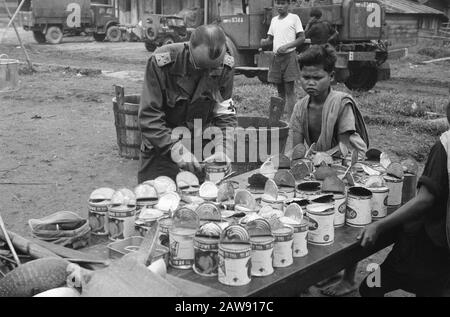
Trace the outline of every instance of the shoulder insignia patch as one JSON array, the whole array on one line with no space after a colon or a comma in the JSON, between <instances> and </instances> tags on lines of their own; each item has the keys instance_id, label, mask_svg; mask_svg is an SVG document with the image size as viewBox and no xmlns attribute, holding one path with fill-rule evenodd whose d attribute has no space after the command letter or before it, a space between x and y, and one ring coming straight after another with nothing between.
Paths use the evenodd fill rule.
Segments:
<instances>
[{"instance_id":1,"label":"shoulder insignia patch","mask_svg":"<svg viewBox=\"0 0 450 317\"><path fill-rule=\"evenodd\" d=\"M156 61L158 66L161 67L165 66L171 63L172 61L172 60L170 52L165 52L163 53L156 53L155 56Z\"/></svg>"},{"instance_id":2,"label":"shoulder insignia patch","mask_svg":"<svg viewBox=\"0 0 450 317\"><path fill-rule=\"evenodd\" d=\"M235 64L234 57L228 54L226 54L224 58L224 65L229 66L227 67L233 68Z\"/></svg>"}]
</instances>

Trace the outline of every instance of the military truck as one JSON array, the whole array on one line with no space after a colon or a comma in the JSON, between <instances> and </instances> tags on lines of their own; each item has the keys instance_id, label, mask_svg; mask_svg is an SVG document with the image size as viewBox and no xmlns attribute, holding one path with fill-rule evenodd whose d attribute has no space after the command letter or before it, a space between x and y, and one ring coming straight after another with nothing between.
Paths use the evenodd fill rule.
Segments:
<instances>
[{"instance_id":1,"label":"military truck","mask_svg":"<svg viewBox=\"0 0 450 317\"><path fill-rule=\"evenodd\" d=\"M110 4L101 4L93 3L89 0L28 0L22 9L21 13L24 30L33 32L34 39L39 43L44 43L57 44L62 42L64 36L77 35L83 33L92 34L96 41L103 41L107 39L112 42L116 42L122 40L122 32L119 26L119 20L116 16L114 3Z\"/></svg>"},{"instance_id":2,"label":"military truck","mask_svg":"<svg viewBox=\"0 0 450 317\"><path fill-rule=\"evenodd\" d=\"M146 16L144 24L144 39L145 46L148 51L153 52L156 48L167 44L188 41L193 29L187 27L184 18L178 16L166 15L152 14Z\"/></svg>"},{"instance_id":3,"label":"military truck","mask_svg":"<svg viewBox=\"0 0 450 317\"><path fill-rule=\"evenodd\" d=\"M339 37L336 47L338 58L335 77L338 82L344 82L349 89L356 90L369 90L374 87L378 80L389 78L390 74L389 64L387 63L388 51L384 39L385 11L383 6L376 0L304 0L302 1L292 1L291 12L298 15L305 27L309 19L309 13L313 7L318 7L323 12L323 19L335 25L339 33ZM208 15L207 19L209 23L215 21L221 24L228 38L228 44L235 58L237 72L250 77L258 76L263 82L267 79L268 66L273 56L270 52L259 52L260 40L267 37L267 33L272 17L276 15L272 0L206 0L203 6L209 6L205 11Z\"/></svg>"}]
</instances>

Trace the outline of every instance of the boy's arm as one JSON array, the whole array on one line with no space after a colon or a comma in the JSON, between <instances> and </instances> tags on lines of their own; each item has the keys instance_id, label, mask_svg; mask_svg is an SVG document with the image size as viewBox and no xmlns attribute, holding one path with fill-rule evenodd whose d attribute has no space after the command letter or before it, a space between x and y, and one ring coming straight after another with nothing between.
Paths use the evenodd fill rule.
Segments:
<instances>
[{"instance_id":1,"label":"boy's arm","mask_svg":"<svg viewBox=\"0 0 450 317\"><path fill-rule=\"evenodd\" d=\"M288 43L282 46L278 49L277 53L281 54L285 54L288 50L292 48L296 48L303 44L305 41L305 36L303 32L299 32L301 33L297 33L297 37L295 41Z\"/></svg>"},{"instance_id":2,"label":"boy's arm","mask_svg":"<svg viewBox=\"0 0 450 317\"><path fill-rule=\"evenodd\" d=\"M435 202L448 199L448 181L447 154L439 140L431 150L421 178L419 180L419 192L417 196L388 217L367 227L360 236L362 246L368 246L374 243L378 237L383 231L391 229L418 218L428 213L436 212L433 208Z\"/></svg>"},{"instance_id":3,"label":"boy's arm","mask_svg":"<svg viewBox=\"0 0 450 317\"><path fill-rule=\"evenodd\" d=\"M358 237L361 242L361 247L367 247L373 245L376 241L379 235L388 230L392 229L408 222L419 218L425 214L433 205L436 197L430 192L426 186L421 186L418 195L389 216L366 227Z\"/></svg>"},{"instance_id":4,"label":"boy's arm","mask_svg":"<svg viewBox=\"0 0 450 317\"><path fill-rule=\"evenodd\" d=\"M277 52L279 54L285 54L288 50L292 48L296 48L303 44L305 42L305 38L304 31L300 18L296 15L294 15L294 25L296 36L296 40L295 40L280 47Z\"/></svg>"},{"instance_id":5,"label":"boy's arm","mask_svg":"<svg viewBox=\"0 0 450 317\"><path fill-rule=\"evenodd\" d=\"M261 39L261 41L260 45L262 49L265 49L273 45L273 36L271 35L267 35L269 36L265 39Z\"/></svg>"}]
</instances>

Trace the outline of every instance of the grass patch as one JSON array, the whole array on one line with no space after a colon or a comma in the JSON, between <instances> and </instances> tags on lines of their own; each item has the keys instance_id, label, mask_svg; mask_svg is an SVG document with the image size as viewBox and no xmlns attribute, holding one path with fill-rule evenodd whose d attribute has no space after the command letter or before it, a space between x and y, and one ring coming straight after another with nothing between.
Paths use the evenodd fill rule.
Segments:
<instances>
[{"instance_id":1,"label":"grass patch","mask_svg":"<svg viewBox=\"0 0 450 317\"><path fill-rule=\"evenodd\" d=\"M449 57L450 55L450 48L448 47L443 47L431 46L429 47L425 47L418 50L418 54L431 57L431 58L436 59L440 58Z\"/></svg>"}]
</instances>

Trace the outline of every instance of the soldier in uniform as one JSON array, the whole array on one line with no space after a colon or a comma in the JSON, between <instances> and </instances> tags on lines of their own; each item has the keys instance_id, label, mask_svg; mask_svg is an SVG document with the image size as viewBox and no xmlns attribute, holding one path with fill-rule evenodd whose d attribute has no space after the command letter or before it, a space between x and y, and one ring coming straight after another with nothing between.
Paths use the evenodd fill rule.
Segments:
<instances>
[{"instance_id":1,"label":"soldier in uniform","mask_svg":"<svg viewBox=\"0 0 450 317\"><path fill-rule=\"evenodd\" d=\"M182 168L198 174L201 170L200 162L202 158L195 157L191 148L173 132L175 128L184 127L190 130L195 137L200 137L198 131L194 131L194 122L201 122L203 129L213 126L224 130L228 127L237 127L236 111L232 99L234 68L234 58L227 53L225 34L221 28L215 25L205 25L198 28L194 31L188 43L178 43L167 45L157 49L149 60L147 65L139 112L139 124L142 135L140 166L138 174L139 183L161 176L168 176L174 179ZM216 150L213 156L206 158L205 161L229 161L225 154L226 146ZM230 144L230 140L224 143Z\"/></svg>"}]
</instances>

